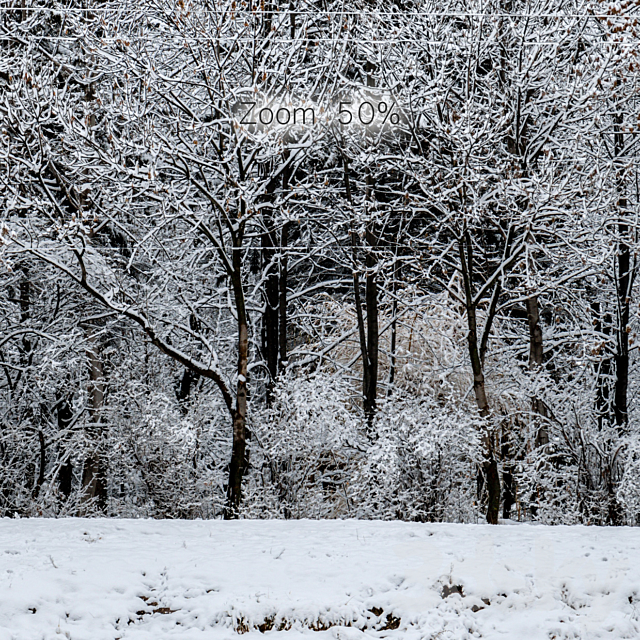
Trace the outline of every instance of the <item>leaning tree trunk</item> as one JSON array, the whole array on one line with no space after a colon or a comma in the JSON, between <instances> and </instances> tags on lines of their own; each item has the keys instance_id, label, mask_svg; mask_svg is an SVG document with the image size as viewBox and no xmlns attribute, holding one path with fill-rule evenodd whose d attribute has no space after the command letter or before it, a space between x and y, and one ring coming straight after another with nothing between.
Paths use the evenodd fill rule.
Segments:
<instances>
[{"instance_id":1,"label":"leaning tree trunk","mask_svg":"<svg viewBox=\"0 0 640 640\"><path fill-rule=\"evenodd\" d=\"M461 269L465 292L468 331L467 335L468 349L472 368L474 393L480 416L484 419L490 415L490 410L486 393L478 331L476 309L477 305L474 301L472 292L473 270L473 256L471 239L469 233L465 232L458 242ZM486 431L482 437L485 459L482 465L482 473L484 478L478 482L480 490L483 482L487 483L488 503L486 519L489 524L497 524L500 504L500 482L494 448L490 433ZM482 342L484 351L486 341L484 337L488 334L489 324L486 326ZM487 324L492 319L488 317Z\"/></svg>"}]
</instances>

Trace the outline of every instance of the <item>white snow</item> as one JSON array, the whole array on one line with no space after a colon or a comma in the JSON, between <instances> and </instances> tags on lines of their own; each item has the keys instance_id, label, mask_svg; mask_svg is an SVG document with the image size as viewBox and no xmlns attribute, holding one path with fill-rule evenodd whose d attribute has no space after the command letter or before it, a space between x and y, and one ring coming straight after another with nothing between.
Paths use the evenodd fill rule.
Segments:
<instances>
[{"instance_id":1,"label":"white snow","mask_svg":"<svg viewBox=\"0 0 640 640\"><path fill-rule=\"evenodd\" d=\"M457 639L475 638L519 640L640 638L640 528L624 528L464 525L358 521L176 521L84 519L0 519L0 640L72 639L81 640L149 639L232 639L245 629L243 640L262 638L294 640L303 638L355 640L359 638ZM400 620L398 629L381 630L389 615ZM271 618L276 629L263 633L256 628ZM444 585L453 594L443 598ZM461 585L463 594L456 593L454 585Z\"/></svg>"}]
</instances>

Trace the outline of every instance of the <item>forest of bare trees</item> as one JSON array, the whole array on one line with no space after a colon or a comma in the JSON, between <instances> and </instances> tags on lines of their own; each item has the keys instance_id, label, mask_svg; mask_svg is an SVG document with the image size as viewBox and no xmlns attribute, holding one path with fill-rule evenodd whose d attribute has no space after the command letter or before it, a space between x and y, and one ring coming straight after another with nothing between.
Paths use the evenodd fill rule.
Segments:
<instances>
[{"instance_id":1,"label":"forest of bare trees","mask_svg":"<svg viewBox=\"0 0 640 640\"><path fill-rule=\"evenodd\" d=\"M72 2L1 0L0 16L0 516L92 515L171 518L360 518L493 523L506 519L571 524L637 524L640 513L640 434L638 430L638 255L640 91L640 1L552 0L286 2L242 0L88 0Z\"/></svg>"}]
</instances>

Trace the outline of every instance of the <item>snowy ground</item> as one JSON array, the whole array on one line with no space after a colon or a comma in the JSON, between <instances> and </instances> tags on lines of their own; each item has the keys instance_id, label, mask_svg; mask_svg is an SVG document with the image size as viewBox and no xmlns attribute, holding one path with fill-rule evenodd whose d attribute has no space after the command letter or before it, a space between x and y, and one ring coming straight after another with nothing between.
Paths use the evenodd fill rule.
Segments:
<instances>
[{"instance_id":1,"label":"snowy ground","mask_svg":"<svg viewBox=\"0 0 640 640\"><path fill-rule=\"evenodd\" d=\"M387 638L427 639L502 638L510 640L564 638L640 638L640 528L447 525L346 521L197 521L0 519L0 640L31 640L68 638L75 640L149 639L241 639L271 638L275 640Z\"/></svg>"}]
</instances>

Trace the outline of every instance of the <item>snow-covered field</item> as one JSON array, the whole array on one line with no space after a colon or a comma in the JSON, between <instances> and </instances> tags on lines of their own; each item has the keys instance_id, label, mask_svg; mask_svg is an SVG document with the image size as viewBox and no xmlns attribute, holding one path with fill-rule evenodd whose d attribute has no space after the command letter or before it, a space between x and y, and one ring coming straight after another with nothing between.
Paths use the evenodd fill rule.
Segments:
<instances>
[{"instance_id":1,"label":"snow-covered field","mask_svg":"<svg viewBox=\"0 0 640 640\"><path fill-rule=\"evenodd\" d=\"M189 638L193 639L267 638L293 640L301 637L353 640L367 637L457 639L640 638L640 528L448 525L353 521L201 521L0 519L0 640L36 640L54 638L89 640Z\"/></svg>"}]
</instances>

